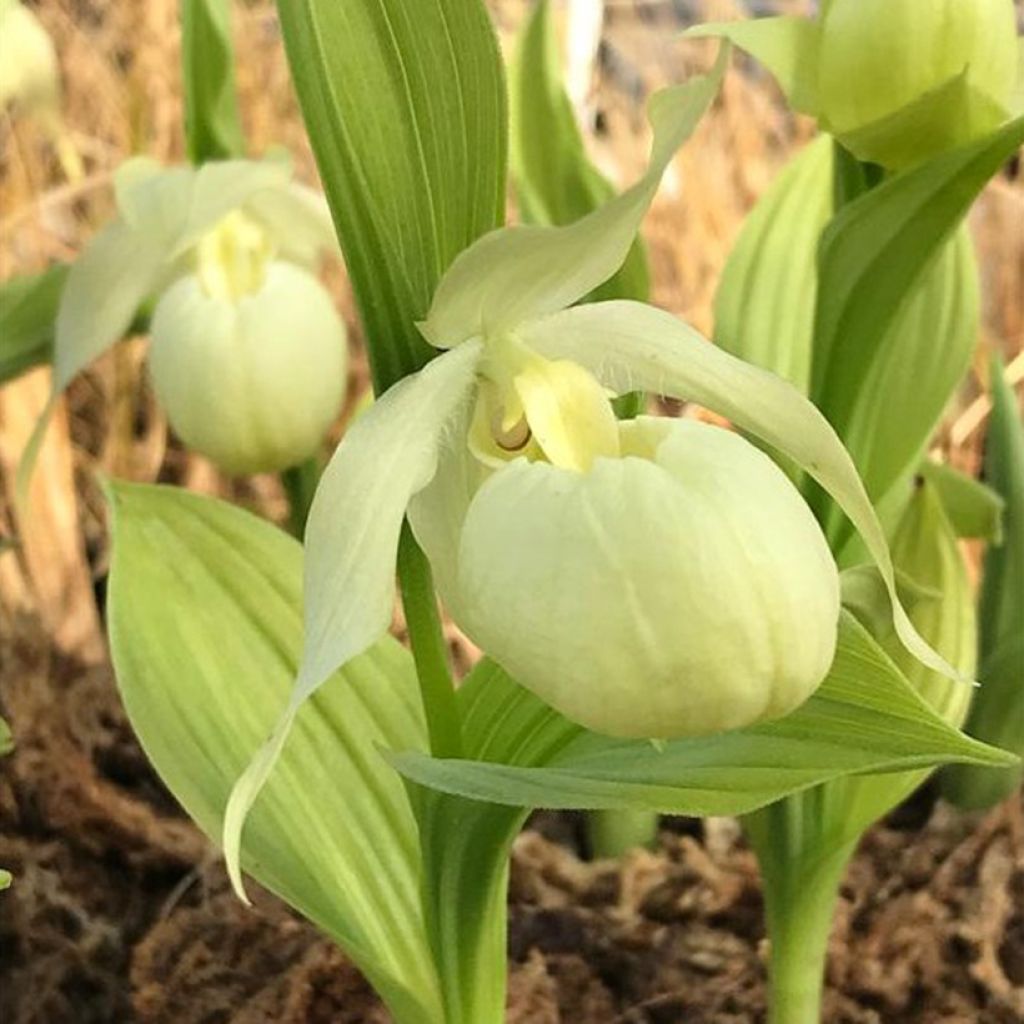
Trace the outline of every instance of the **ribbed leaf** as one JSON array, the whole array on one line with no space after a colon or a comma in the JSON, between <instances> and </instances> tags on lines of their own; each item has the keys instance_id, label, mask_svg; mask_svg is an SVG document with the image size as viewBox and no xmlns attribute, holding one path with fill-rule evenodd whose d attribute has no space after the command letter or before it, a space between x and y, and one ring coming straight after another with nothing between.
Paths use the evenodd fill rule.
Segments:
<instances>
[{"instance_id":1,"label":"ribbed leaf","mask_svg":"<svg viewBox=\"0 0 1024 1024\"><path fill-rule=\"evenodd\" d=\"M170 488L119 484L112 486L113 552L109 599L109 629L118 682L130 720L154 766L177 799L212 839L219 838L228 792L287 699L301 649L301 548L284 533L232 506ZM420 748L426 741L411 659L397 643L386 639L356 660L302 709L275 773L255 805L248 824L243 859L246 869L330 934L359 965L401 1022L444 1022L419 901L419 859L415 823L400 782L380 756L379 747Z\"/></svg>"},{"instance_id":2,"label":"ribbed leaf","mask_svg":"<svg viewBox=\"0 0 1024 1024\"><path fill-rule=\"evenodd\" d=\"M243 155L245 149L235 84L233 47L231 37L231 0L181 0L182 58L186 136L189 159L194 163Z\"/></svg>"},{"instance_id":3,"label":"ribbed leaf","mask_svg":"<svg viewBox=\"0 0 1024 1024\"><path fill-rule=\"evenodd\" d=\"M903 486L916 470L938 422L968 368L977 338L980 308L978 277L973 245L965 227L952 240L941 248L935 260L911 288L897 315L872 353L870 364L857 367L861 376L860 393L850 401L841 434L873 499L880 503L894 486Z\"/></svg>"},{"instance_id":4,"label":"ribbed leaf","mask_svg":"<svg viewBox=\"0 0 1024 1024\"><path fill-rule=\"evenodd\" d=\"M366 328L375 385L378 392L423 364L432 354L413 324L426 313L438 280L456 254L502 220L505 184L506 104L501 62L491 24L480 0L375 0L371 3L330 0L279 0L278 6L295 85Z\"/></svg>"},{"instance_id":5,"label":"ribbed leaf","mask_svg":"<svg viewBox=\"0 0 1024 1024\"><path fill-rule=\"evenodd\" d=\"M817 289L817 245L822 232L832 214L833 170L833 145L824 135L809 145L783 171L747 217L722 274L715 300L715 342L726 351L786 378L806 395L810 385L815 302Z\"/></svg>"},{"instance_id":6,"label":"ribbed leaf","mask_svg":"<svg viewBox=\"0 0 1024 1024\"><path fill-rule=\"evenodd\" d=\"M933 487L957 536L961 538L980 539L998 544L1002 543L1004 500L992 488L946 464L924 460L918 468L918 474Z\"/></svg>"},{"instance_id":7,"label":"ribbed leaf","mask_svg":"<svg viewBox=\"0 0 1024 1024\"><path fill-rule=\"evenodd\" d=\"M935 489L925 481L917 487L892 540L893 563L923 591L910 610L910 616L920 634L962 674L969 677L975 674L977 655L977 619L973 590L957 537ZM818 825L822 847L842 848L914 791L928 775L928 769L920 771L859 776L837 780L824 786L819 805L822 811ZM885 626L875 636L914 689L948 724L959 728L965 718L975 688L952 681L926 668L906 653L887 624L887 608L874 618Z\"/></svg>"},{"instance_id":8,"label":"ribbed leaf","mask_svg":"<svg viewBox=\"0 0 1024 1024\"><path fill-rule=\"evenodd\" d=\"M1003 544L989 549L985 562L980 611L980 688L967 725L968 733L1024 755L1024 543L1024 424L1021 420L1018 401L1005 376L1001 360L993 356L991 372L993 407L985 455L985 480L1005 501ZM944 793L963 807L988 807L1007 796L1021 781L1021 767L1000 770L984 769L961 769L944 772Z\"/></svg>"},{"instance_id":9,"label":"ribbed leaf","mask_svg":"<svg viewBox=\"0 0 1024 1024\"><path fill-rule=\"evenodd\" d=\"M68 266L56 265L40 273L13 277L0 284L0 384L12 379L34 366L50 362L52 358L56 316L61 294L68 271Z\"/></svg>"},{"instance_id":10,"label":"ribbed leaf","mask_svg":"<svg viewBox=\"0 0 1024 1024\"><path fill-rule=\"evenodd\" d=\"M851 421L891 327L907 302L913 301L916 286L954 232L982 187L1024 142L1024 121L1022 117L977 143L956 150L896 176L843 208L830 224L823 237L819 260L819 284L812 389L812 396L842 436Z\"/></svg>"},{"instance_id":11,"label":"ribbed leaf","mask_svg":"<svg viewBox=\"0 0 1024 1024\"><path fill-rule=\"evenodd\" d=\"M614 186L601 174L588 157L563 80L550 3L540 0L527 20L519 42L517 58L510 68L510 164L521 216L524 223L561 225L573 222L610 200L615 192ZM592 294L592 299L629 298L646 300L650 285L646 255L641 240L636 238L622 267Z\"/></svg>"},{"instance_id":12,"label":"ribbed leaf","mask_svg":"<svg viewBox=\"0 0 1024 1024\"><path fill-rule=\"evenodd\" d=\"M389 756L405 777L443 791L478 800L517 806L589 809L641 809L696 815L741 814L816 784L855 773L931 766L948 760L1000 765L1010 763L1010 756L965 737L932 712L865 629L844 612L836 661L822 689L795 713L776 722L713 737L669 742L660 751L650 743L612 740L583 732L540 768L472 760L435 759L414 750Z\"/></svg>"}]
</instances>

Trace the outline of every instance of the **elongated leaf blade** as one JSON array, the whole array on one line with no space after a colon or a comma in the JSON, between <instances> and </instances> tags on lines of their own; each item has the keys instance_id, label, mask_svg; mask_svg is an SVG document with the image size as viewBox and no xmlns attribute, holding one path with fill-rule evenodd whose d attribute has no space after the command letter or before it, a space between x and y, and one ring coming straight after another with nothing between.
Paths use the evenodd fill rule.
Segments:
<instances>
[{"instance_id":1,"label":"elongated leaf blade","mask_svg":"<svg viewBox=\"0 0 1024 1024\"><path fill-rule=\"evenodd\" d=\"M521 218L528 224L566 225L588 214L612 198L615 188L590 161L562 77L550 2L541 0L528 18L519 41L517 58L510 68L510 162ZM647 299L650 285L646 254L639 236L634 241L622 267L591 295L596 300L616 298Z\"/></svg>"},{"instance_id":2,"label":"elongated leaf blade","mask_svg":"<svg viewBox=\"0 0 1024 1024\"><path fill-rule=\"evenodd\" d=\"M893 487L905 487L905 480L914 473L943 413L964 376L976 344L980 312L978 274L972 241L963 227L950 242L943 244L933 262L915 283L873 355L871 365L861 369L861 392L850 403L840 433L856 464L870 496L881 503Z\"/></svg>"},{"instance_id":3,"label":"elongated leaf blade","mask_svg":"<svg viewBox=\"0 0 1024 1024\"><path fill-rule=\"evenodd\" d=\"M52 358L56 318L62 290L68 274L68 266L56 265L40 273L11 278L0 284L0 385L13 379L34 366L50 362Z\"/></svg>"},{"instance_id":4,"label":"elongated leaf blade","mask_svg":"<svg viewBox=\"0 0 1024 1024\"><path fill-rule=\"evenodd\" d=\"M955 532L935 489L924 480L916 489L893 538L892 551L896 567L931 596L920 596L908 613L921 635L966 677L975 675L977 658L977 617L973 590ZM914 791L928 775L928 769L909 772L859 776L837 780L824 786L819 828L829 846L841 847L855 838ZM926 668L907 654L886 624L875 636L914 689L943 720L955 727L961 727L975 691Z\"/></svg>"},{"instance_id":5,"label":"elongated leaf blade","mask_svg":"<svg viewBox=\"0 0 1024 1024\"><path fill-rule=\"evenodd\" d=\"M245 148L235 83L233 46L231 36L231 0L181 0L182 39L182 62L185 110L185 129L189 159L194 163L243 155Z\"/></svg>"},{"instance_id":6,"label":"elongated leaf blade","mask_svg":"<svg viewBox=\"0 0 1024 1024\"><path fill-rule=\"evenodd\" d=\"M1019 118L978 142L962 147L892 178L842 209L826 230L820 250L812 395L842 436L889 329L918 282L954 232L982 187L1024 142L1024 118Z\"/></svg>"},{"instance_id":7,"label":"elongated leaf blade","mask_svg":"<svg viewBox=\"0 0 1024 1024\"><path fill-rule=\"evenodd\" d=\"M1011 756L964 736L931 711L864 628L844 612L836 661L823 687L802 708L780 721L708 738L671 741L661 750L646 742L613 740L582 732L541 768L476 760L437 760L414 750L389 756L405 777L449 793L492 803L556 808L649 810L696 815L742 814L818 783L856 773L899 770L951 761L996 765L1012 763Z\"/></svg>"},{"instance_id":8,"label":"elongated leaf blade","mask_svg":"<svg viewBox=\"0 0 1024 1024\"><path fill-rule=\"evenodd\" d=\"M715 342L726 351L786 378L805 395L810 387L815 302L817 290L817 242L832 214L833 145L824 135L812 143L785 168L747 218L723 272L715 298Z\"/></svg>"},{"instance_id":9,"label":"elongated leaf blade","mask_svg":"<svg viewBox=\"0 0 1024 1024\"><path fill-rule=\"evenodd\" d=\"M249 514L228 505L171 488L118 484L111 487L114 541L109 600L109 628L118 683L129 717L151 761L173 794L212 839L218 839L228 795L238 775L286 701L301 650L301 550L297 542ZM411 660L397 643L385 640L354 662L301 711L277 770L252 811L243 856L246 869L335 938L378 988L400 1021L444 1022L419 903L419 864L415 824L401 784L379 755L378 747L422 747L426 741Z\"/></svg>"},{"instance_id":10,"label":"elongated leaf blade","mask_svg":"<svg viewBox=\"0 0 1024 1024\"><path fill-rule=\"evenodd\" d=\"M1021 420L1018 401L1005 376L1001 360L993 356L991 372L993 409L985 455L985 480L1005 501L1003 545L990 547L986 557L980 611L980 687L966 729L972 735L1024 755L1024 602L1024 424ZM943 791L949 798L964 807L988 807L1009 795L1021 782L1021 768L1004 769L959 768L943 773Z\"/></svg>"},{"instance_id":11,"label":"elongated leaf blade","mask_svg":"<svg viewBox=\"0 0 1024 1024\"><path fill-rule=\"evenodd\" d=\"M278 7L295 85L365 325L377 393L420 366L433 354L413 325L427 312L436 284L454 257L503 218L507 124L502 65L490 21L480 0L378 0L372 4L330 0L279 0Z\"/></svg>"}]
</instances>

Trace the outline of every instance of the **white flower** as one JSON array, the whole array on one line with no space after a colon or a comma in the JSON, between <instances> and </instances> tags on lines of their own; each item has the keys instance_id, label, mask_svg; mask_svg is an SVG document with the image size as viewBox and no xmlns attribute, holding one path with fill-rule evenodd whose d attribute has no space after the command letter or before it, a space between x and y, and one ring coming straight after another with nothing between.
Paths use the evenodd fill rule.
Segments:
<instances>
[{"instance_id":1,"label":"white flower","mask_svg":"<svg viewBox=\"0 0 1024 1024\"><path fill-rule=\"evenodd\" d=\"M397 541L406 510L452 612L519 680L581 721L624 735L681 735L734 727L791 709L814 689L826 673L836 639L837 579L820 532L791 483L746 441L719 428L644 420L628 428L615 422L607 396L637 389L692 400L713 409L793 460L829 491L859 530L890 592L897 635L923 662L951 674L953 670L918 636L898 600L889 550L873 508L843 446L821 414L791 385L716 348L669 313L623 300L571 307L621 265L667 164L716 94L727 57L724 49L713 73L653 96L650 111L654 132L651 166L638 184L590 215L565 227L515 227L492 232L460 254L443 278L420 330L444 354L386 392L350 429L322 477L306 529L304 654L293 694L273 734L235 786L225 815L224 854L237 891L242 892L238 858L242 823L279 753L298 708L334 671L377 640L391 622Z\"/></svg>"},{"instance_id":2,"label":"white flower","mask_svg":"<svg viewBox=\"0 0 1024 1024\"><path fill-rule=\"evenodd\" d=\"M198 167L164 167L141 157L123 164L114 180L119 216L96 235L71 269L58 312L55 347L55 397L90 362L122 337L145 302L153 299L151 377L172 425L185 441L232 473L278 470L312 455L341 406L345 390L347 355L343 322L313 271L322 253L336 247L330 216L322 197L290 181L290 166L279 159L214 161ZM32 465L35 446L31 444L21 469L22 486Z\"/></svg>"}]
</instances>

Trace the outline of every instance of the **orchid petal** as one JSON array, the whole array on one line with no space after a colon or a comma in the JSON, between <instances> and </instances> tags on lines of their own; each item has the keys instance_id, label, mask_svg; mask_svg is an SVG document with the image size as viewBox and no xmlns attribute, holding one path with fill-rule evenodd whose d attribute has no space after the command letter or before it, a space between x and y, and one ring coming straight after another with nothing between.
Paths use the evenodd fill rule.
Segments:
<instances>
[{"instance_id":1,"label":"orchid petal","mask_svg":"<svg viewBox=\"0 0 1024 1024\"><path fill-rule=\"evenodd\" d=\"M302 703L339 668L364 651L387 631L393 610L395 567L400 530L409 500L434 478L445 433L471 396L482 345L476 342L432 361L423 370L400 381L354 422L325 470L311 507L305 538L304 602L305 632L303 656L291 697L272 733L234 787L224 817L224 853L233 884L243 899L239 861L242 828L247 814L281 752L295 716Z\"/></svg>"},{"instance_id":2,"label":"orchid petal","mask_svg":"<svg viewBox=\"0 0 1024 1024\"><path fill-rule=\"evenodd\" d=\"M16 489L19 502L24 501L32 471L56 401L77 373L119 340L128 330L139 307L159 282L166 259L166 237L138 233L120 221L115 221L96 235L76 262L70 268L59 306L55 329L53 394L35 427L18 465Z\"/></svg>"},{"instance_id":3,"label":"orchid petal","mask_svg":"<svg viewBox=\"0 0 1024 1024\"><path fill-rule=\"evenodd\" d=\"M291 183L283 188L265 189L253 195L245 204L246 211L262 223L273 237L279 254L285 259L311 267L324 252L338 252L339 244L327 202L323 195L299 183Z\"/></svg>"},{"instance_id":4,"label":"orchid petal","mask_svg":"<svg viewBox=\"0 0 1024 1024\"><path fill-rule=\"evenodd\" d=\"M637 389L694 401L730 419L733 423L796 461L835 499L861 535L884 580L891 601L895 629L904 646L924 664L956 680L962 677L920 637L899 600L893 564L883 529L851 459L831 426L818 410L787 381L732 356L705 341L696 331L666 312L634 302L614 301L568 309L532 324L520 332L522 341L549 358L571 358L592 371L605 385L622 394Z\"/></svg>"},{"instance_id":5,"label":"orchid petal","mask_svg":"<svg viewBox=\"0 0 1024 1024\"><path fill-rule=\"evenodd\" d=\"M562 226L519 226L499 229L484 236L456 258L438 286L426 320L420 324L421 333L437 348L450 348L474 336L501 334L522 322L571 305L610 277L622 265L673 154L691 134L714 98L724 75L728 53L724 46L711 73L654 94L648 107L654 138L648 171L633 187L573 224Z\"/></svg>"}]
</instances>

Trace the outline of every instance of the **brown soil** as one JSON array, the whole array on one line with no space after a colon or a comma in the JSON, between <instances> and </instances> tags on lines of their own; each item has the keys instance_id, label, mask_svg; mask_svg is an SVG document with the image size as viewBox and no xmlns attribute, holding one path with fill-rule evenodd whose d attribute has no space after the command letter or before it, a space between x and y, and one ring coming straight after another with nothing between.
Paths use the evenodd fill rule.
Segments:
<instances>
[{"instance_id":1,"label":"brown soil","mask_svg":"<svg viewBox=\"0 0 1024 1024\"><path fill-rule=\"evenodd\" d=\"M11 721L18 749L0 768L0 862L15 873L14 887L0 897L0 1019L11 1024L382 1024L388 1019L367 986L339 952L273 898L264 894L252 913L232 897L214 851L179 812L148 767L127 726L108 668L83 669L54 653L32 621L21 619L0 638L3 714ZM742 1024L764 1020L765 1001L761 900L755 862L730 821L666 821L657 852L636 851L621 862L580 860L573 818L542 814L517 842L511 875L509 1021L519 1024L661 1024L674 1021ZM826 1020L833 1023L1008 1024L1024 1020L1024 812L1019 798L978 819L957 815L924 795L870 834L844 885L831 952Z\"/></svg>"}]
</instances>

